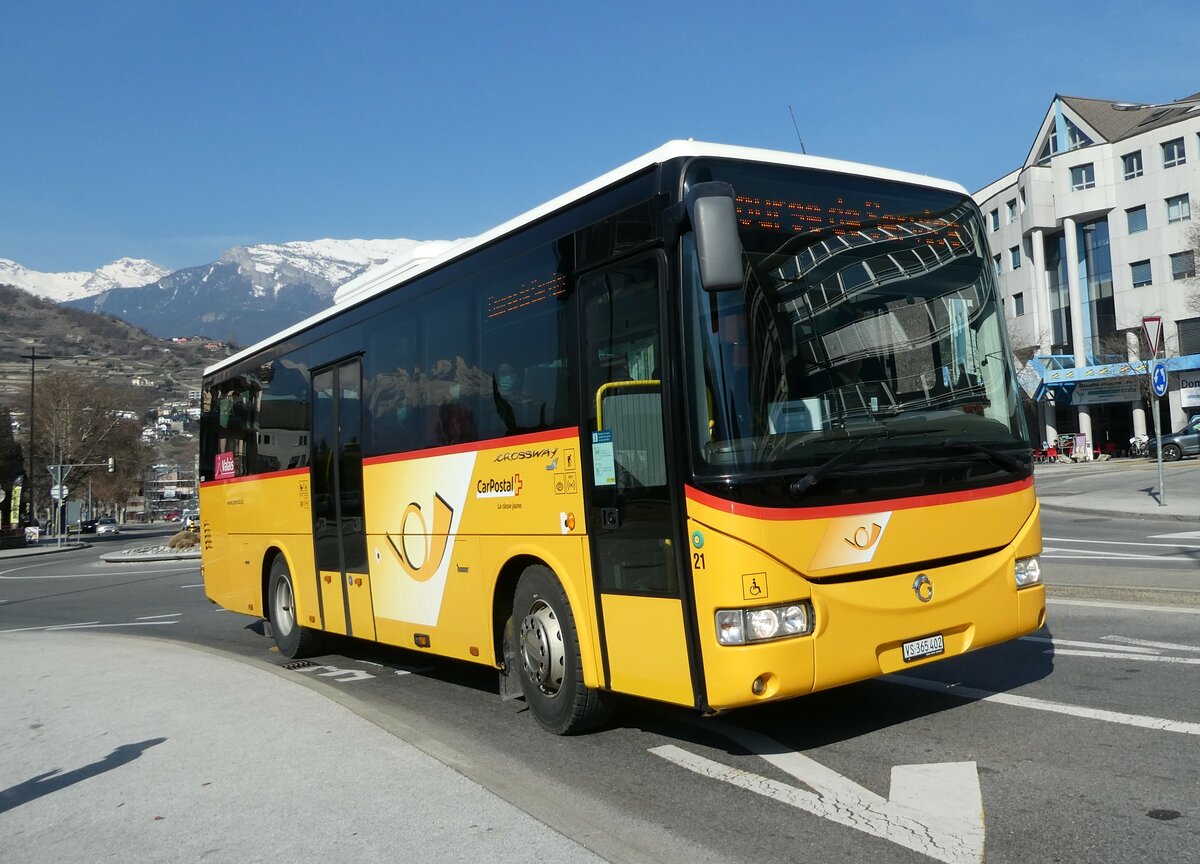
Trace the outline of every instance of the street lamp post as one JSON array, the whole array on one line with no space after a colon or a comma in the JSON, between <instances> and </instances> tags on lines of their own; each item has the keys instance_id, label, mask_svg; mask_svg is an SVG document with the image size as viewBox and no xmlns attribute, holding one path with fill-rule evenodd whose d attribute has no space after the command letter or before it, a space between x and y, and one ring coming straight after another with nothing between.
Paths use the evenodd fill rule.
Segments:
<instances>
[{"instance_id":1,"label":"street lamp post","mask_svg":"<svg viewBox=\"0 0 1200 864\"><path fill-rule=\"evenodd\" d=\"M42 355L37 353L37 347L35 342L31 347L28 354L18 355L22 359L29 359L31 366L30 404L29 421L29 473L27 483L29 499L29 517L27 522L37 523L36 498L36 481L34 473L34 435L35 421L34 417L35 399L35 360L51 359L50 355Z\"/></svg>"}]
</instances>

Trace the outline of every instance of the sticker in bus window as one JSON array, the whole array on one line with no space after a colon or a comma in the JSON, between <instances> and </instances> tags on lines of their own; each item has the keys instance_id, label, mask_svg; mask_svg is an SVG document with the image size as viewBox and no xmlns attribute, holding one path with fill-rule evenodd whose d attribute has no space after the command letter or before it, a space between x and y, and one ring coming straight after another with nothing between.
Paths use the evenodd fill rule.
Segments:
<instances>
[{"instance_id":1,"label":"sticker in bus window","mask_svg":"<svg viewBox=\"0 0 1200 864\"><path fill-rule=\"evenodd\" d=\"M594 481L596 486L612 486L616 484L614 452L611 431L598 431L592 433L592 453L594 473Z\"/></svg>"}]
</instances>

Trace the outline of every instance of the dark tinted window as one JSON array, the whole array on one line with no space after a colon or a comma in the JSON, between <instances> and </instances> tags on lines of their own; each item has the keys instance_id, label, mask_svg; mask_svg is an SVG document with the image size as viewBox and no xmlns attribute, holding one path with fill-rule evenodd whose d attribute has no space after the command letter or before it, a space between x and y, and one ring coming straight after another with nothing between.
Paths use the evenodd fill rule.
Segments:
<instances>
[{"instance_id":1,"label":"dark tinted window","mask_svg":"<svg viewBox=\"0 0 1200 864\"><path fill-rule=\"evenodd\" d=\"M368 385L366 409L368 451L371 455L459 444L576 423L569 373L569 263L556 246L548 246L449 284L429 294L386 311L367 324L366 345Z\"/></svg>"},{"instance_id":2,"label":"dark tinted window","mask_svg":"<svg viewBox=\"0 0 1200 864\"><path fill-rule=\"evenodd\" d=\"M281 358L204 390L202 400L200 473L202 480L217 479L216 459L219 454L232 454L233 475L224 472L225 476L241 476L307 466L309 448L308 379L306 367L294 358Z\"/></svg>"}]
</instances>

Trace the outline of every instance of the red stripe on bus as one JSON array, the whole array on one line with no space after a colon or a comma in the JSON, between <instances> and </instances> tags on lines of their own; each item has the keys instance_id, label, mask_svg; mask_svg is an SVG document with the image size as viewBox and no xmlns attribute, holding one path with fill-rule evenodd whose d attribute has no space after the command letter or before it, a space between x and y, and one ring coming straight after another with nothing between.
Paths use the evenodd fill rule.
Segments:
<instances>
[{"instance_id":1,"label":"red stripe on bus","mask_svg":"<svg viewBox=\"0 0 1200 864\"><path fill-rule=\"evenodd\" d=\"M201 483L201 487L212 487L249 481L271 479L307 474L309 470L307 466L300 468L296 468L246 475L218 480L205 481Z\"/></svg>"},{"instance_id":2,"label":"red stripe on bus","mask_svg":"<svg viewBox=\"0 0 1200 864\"><path fill-rule=\"evenodd\" d=\"M686 497L690 500L717 510L734 515L774 521L816 519L850 516L882 511L892 511L966 502L1001 497L1031 488L1034 482L1032 476L1026 479L1003 485L978 489L850 504L813 507L773 508L743 504L726 500L689 486L685 487Z\"/></svg>"},{"instance_id":3,"label":"red stripe on bus","mask_svg":"<svg viewBox=\"0 0 1200 864\"><path fill-rule=\"evenodd\" d=\"M503 438L487 439L464 444L444 446L400 453L370 457L363 460L363 465L372 465L426 458L455 454L507 448L547 442L567 437L578 437L578 427L522 434Z\"/></svg>"}]
</instances>

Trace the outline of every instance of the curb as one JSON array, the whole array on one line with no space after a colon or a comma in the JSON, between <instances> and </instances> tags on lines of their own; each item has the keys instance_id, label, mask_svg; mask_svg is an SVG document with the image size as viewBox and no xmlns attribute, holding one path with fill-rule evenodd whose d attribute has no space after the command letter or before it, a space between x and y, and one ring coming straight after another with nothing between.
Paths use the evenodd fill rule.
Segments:
<instances>
[{"instance_id":1,"label":"curb","mask_svg":"<svg viewBox=\"0 0 1200 864\"><path fill-rule=\"evenodd\" d=\"M0 560L39 556L79 550L92 547L90 543L71 543L60 546L22 547L0 551Z\"/></svg>"},{"instance_id":2,"label":"curb","mask_svg":"<svg viewBox=\"0 0 1200 864\"><path fill-rule=\"evenodd\" d=\"M1039 496L1039 502L1041 509L1085 515L1090 515L1126 519L1175 521L1193 523L1200 523L1200 516L1175 512L1139 512L1124 510L1089 508L1084 508L1063 503L1047 501Z\"/></svg>"},{"instance_id":3,"label":"curb","mask_svg":"<svg viewBox=\"0 0 1200 864\"><path fill-rule=\"evenodd\" d=\"M181 552L174 554L159 553L143 554L136 554L108 553L100 556L100 560L109 563L134 562L148 562L182 560L199 560L201 556L200 552Z\"/></svg>"}]
</instances>

